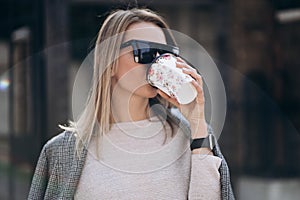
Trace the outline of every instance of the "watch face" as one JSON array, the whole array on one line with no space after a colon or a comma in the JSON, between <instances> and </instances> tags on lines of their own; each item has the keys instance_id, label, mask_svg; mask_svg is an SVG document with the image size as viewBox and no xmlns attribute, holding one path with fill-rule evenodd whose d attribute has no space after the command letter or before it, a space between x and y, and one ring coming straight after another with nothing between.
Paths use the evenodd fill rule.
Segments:
<instances>
[{"instance_id":1,"label":"watch face","mask_svg":"<svg viewBox=\"0 0 300 200\"><path fill-rule=\"evenodd\" d=\"M206 138L197 138L193 139L192 143L191 144L191 150L198 148L208 148L212 150L215 145L216 144L214 135L213 134L209 134Z\"/></svg>"}]
</instances>

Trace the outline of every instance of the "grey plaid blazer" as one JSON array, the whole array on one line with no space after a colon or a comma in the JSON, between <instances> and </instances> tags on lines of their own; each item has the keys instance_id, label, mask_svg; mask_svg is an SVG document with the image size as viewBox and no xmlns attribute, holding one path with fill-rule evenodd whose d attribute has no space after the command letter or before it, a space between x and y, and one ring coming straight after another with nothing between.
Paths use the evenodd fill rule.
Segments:
<instances>
[{"instance_id":1,"label":"grey plaid blazer","mask_svg":"<svg viewBox=\"0 0 300 200\"><path fill-rule=\"evenodd\" d=\"M81 157L75 156L75 137L73 133L66 131L54 137L45 144L40 154L31 185L28 197L28 199L73 199L80 177L84 164L87 153L87 149L82 150ZM231 185L229 170L228 166L217 144L213 150L214 154L222 159L221 165L219 169L221 186L221 200L233 200L234 196ZM188 123L184 117L179 112L169 112L169 116L181 127L184 132L190 134L190 131ZM212 133L212 130L210 126L208 131Z\"/></svg>"}]
</instances>

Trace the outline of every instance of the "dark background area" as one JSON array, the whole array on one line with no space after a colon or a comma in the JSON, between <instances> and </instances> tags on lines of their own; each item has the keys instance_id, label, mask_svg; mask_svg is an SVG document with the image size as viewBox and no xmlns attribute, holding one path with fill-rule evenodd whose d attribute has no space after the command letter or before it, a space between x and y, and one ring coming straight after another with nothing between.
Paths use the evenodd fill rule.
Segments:
<instances>
[{"instance_id":1,"label":"dark background area","mask_svg":"<svg viewBox=\"0 0 300 200\"><path fill-rule=\"evenodd\" d=\"M164 17L172 29L184 33L199 42L213 58L223 78L227 97L227 116L219 143L230 167L235 194L240 199L298 199L300 190L300 98L299 85L300 63L299 59L300 45L300 2L295 0L183 0L148 1L139 1L139 7L146 6L156 11ZM47 140L62 131L56 125L67 123L72 117L72 90L74 78L81 63L92 48L99 28L111 9L133 7L135 1L105 0L0 0L0 199L25 199L29 189L31 178L40 150Z\"/></svg>"}]
</instances>

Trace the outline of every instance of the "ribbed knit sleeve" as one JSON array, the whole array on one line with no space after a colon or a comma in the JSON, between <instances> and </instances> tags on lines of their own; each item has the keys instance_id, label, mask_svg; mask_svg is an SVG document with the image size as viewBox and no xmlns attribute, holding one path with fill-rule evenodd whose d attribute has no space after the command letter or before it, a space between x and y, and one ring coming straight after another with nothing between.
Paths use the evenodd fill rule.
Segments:
<instances>
[{"instance_id":1,"label":"ribbed knit sleeve","mask_svg":"<svg viewBox=\"0 0 300 200\"><path fill-rule=\"evenodd\" d=\"M191 157L191 173L188 198L190 200L203 199L208 200L213 199L211 200L216 200L220 199L221 195L220 177L219 168L222 160L218 157L210 155L192 154Z\"/></svg>"}]
</instances>

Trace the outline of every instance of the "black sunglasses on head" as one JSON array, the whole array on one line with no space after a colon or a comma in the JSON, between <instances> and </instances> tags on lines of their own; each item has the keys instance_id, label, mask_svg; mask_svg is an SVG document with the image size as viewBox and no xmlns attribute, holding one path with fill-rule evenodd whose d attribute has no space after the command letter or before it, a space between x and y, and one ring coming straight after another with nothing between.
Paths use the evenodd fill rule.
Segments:
<instances>
[{"instance_id":1,"label":"black sunglasses on head","mask_svg":"<svg viewBox=\"0 0 300 200\"><path fill-rule=\"evenodd\" d=\"M174 46L158 43L140 40L129 40L129 41L122 43L120 49L130 46L134 47L133 48L134 61L137 63L144 64L148 64L150 63L158 56L165 53L169 53L173 54L176 56L180 55L179 54L179 48Z\"/></svg>"}]
</instances>

